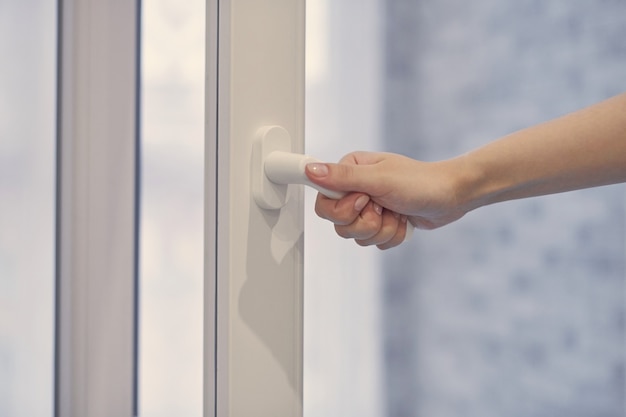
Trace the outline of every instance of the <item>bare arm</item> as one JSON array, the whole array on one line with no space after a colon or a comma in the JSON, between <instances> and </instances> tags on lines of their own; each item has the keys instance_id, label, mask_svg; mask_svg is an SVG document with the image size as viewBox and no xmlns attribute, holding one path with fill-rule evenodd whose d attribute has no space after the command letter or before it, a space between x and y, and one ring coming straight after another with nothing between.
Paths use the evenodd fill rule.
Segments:
<instances>
[{"instance_id":1,"label":"bare arm","mask_svg":"<svg viewBox=\"0 0 626 417\"><path fill-rule=\"evenodd\" d=\"M318 195L316 211L320 216L332 221L341 237L354 238L360 245L376 244L383 249L400 244L404 235L403 221L407 218L418 228L430 229L442 226L458 219L468 212L482 206L502 201L561 192L622 182L626 181L626 93L592 106L551 121L516 132L461 156L441 162L421 162L396 154L358 152L348 155L338 164L311 165L306 170L311 180L327 188L353 192L337 202Z\"/></svg>"},{"instance_id":2,"label":"bare arm","mask_svg":"<svg viewBox=\"0 0 626 417\"><path fill-rule=\"evenodd\" d=\"M468 173L465 179L467 183L460 186L459 194L470 209L495 202L617 183L626 181L626 93L593 106L545 123L519 131L462 156Z\"/></svg>"}]
</instances>

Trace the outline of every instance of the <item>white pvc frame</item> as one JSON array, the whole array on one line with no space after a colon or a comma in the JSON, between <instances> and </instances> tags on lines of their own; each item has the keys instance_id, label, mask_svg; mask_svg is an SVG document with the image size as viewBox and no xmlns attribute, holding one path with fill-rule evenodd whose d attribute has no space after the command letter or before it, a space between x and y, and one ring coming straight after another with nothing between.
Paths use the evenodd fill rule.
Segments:
<instances>
[{"instance_id":1,"label":"white pvc frame","mask_svg":"<svg viewBox=\"0 0 626 417\"><path fill-rule=\"evenodd\" d=\"M57 336L56 345L55 416L60 417L91 417L130 416L135 414L135 364L137 184L139 1L59 0L58 109L57 286Z\"/></svg>"},{"instance_id":2,"label":"white pvc frame","mask_svg":"<svg viewBox=\"0 0 626 417\"><path fill-rule=\"evenodd\" d=\"M293 152L303 152L304 110L304 0L207 0L207 97L205 295L205 416L274 416L297 417L302 416L302 358L303 190L290 188L290 200L280 211L266 211L255 205L250 192L250 156L255 131L265 125L281 125L291 133ZM59 0L58 198L57 215L57 318L55 415L59 417L87 417L136 416L136 321L138 137L139 1L86 0Z\"/></svg>"},{"instance_id":3,"label":"white pvc frame","mask_svg":"<svg viewBox=\"0 0 626 417\"><path fill-rule=\"evenodd\" d=\"M258 129L268 125L281 125L291 134L293 152L302 152L304 147L304 0L207 0L207 77L206 196L205 349L205 416L223 417L266 416L297 417L302 415L302 361L303 193L301 188L292 187L287 205L280 210L273 211L260 209L251 197L250 187L252 142Z\"/></svg>"}]
</instances>

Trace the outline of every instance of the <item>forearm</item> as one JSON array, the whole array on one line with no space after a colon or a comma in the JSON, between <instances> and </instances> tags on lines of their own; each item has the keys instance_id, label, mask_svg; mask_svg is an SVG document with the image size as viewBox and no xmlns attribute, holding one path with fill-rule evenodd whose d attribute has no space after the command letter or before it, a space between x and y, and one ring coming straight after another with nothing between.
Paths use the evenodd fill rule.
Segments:
<instances>
[{"instance_id":1,"label":"forearm","mask_svg":"<svg viewBox=\"0 0 626 417\"><path fill-rule=\"evenodd\" d=\"M502 201L561 192L622 182L626 181L626 93L593 106L551 121L519 131L462 156L454 161L461 166L457 198L467 211L482 206Z\"/></svg>"}]
</instances>

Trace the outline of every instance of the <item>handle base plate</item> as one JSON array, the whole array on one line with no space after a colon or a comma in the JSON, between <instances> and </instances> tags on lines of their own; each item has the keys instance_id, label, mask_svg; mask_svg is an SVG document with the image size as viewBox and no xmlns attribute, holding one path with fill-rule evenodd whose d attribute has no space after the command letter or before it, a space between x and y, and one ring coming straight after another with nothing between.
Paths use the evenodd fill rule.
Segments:
<instances>
[{"instance_id":1,"label":"handle base plate","mask_svg":"<svg viewBox=\"0 0 626 417\"><path fill-rule=\"evenodd\" d=\"M286 204L287 198L288 184L277 184L269 180L265 172L264 164L266 159L269 154L275 151L291 152L291 138L287 130L280 126L274 125L272 126L265 126L259 129L253 142L252 152L251 171L252 175L251 182L252 195L257 205L264 209L275 210L282 208Z\"/></svg>"}]
</instances>

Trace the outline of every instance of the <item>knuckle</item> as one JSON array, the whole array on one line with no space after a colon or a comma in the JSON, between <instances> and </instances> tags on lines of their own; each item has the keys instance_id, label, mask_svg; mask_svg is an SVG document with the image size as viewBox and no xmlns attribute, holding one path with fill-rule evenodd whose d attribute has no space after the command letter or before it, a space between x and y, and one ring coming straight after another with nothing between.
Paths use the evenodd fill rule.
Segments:
<instances>
[{"instance_id":1,"label":"knuckle","mask_svg":"<svg viewBox=\"0 0 626 417\"><path fill-rule=\"evenodd\" d=\"M342 206L338 206L336 201L324 198L318 198L314 209L317 216L339 225L348 225L354 222L356 214Z\"/></svg>"},{"instance_id":2,"label":"knuckle","mask_svg":"<svg viewBox=\"0 0 626 417\"><path fill-rule=\"evenodd\" d=\"M366 240L361 240L355 239L355 241L359 246L364 247L370 246L373 244Z\"/></svg>"},{"instance_id":3,"label":"knuckle","mask_svg":"<svg viewBox=\"0 0 626 417\"><path fill-rule=\"evenodd\" d=\"M350 213L346 213L342 211L335 211L333 214L333 221L338 224L344 225L348 225L352 223L354 220L354 216Z\"/></svg>"},{"instance_id":4,"label":"knuckle","mask_svg":"<svg viewBox=\"0 0 626 417\"><path fill-rule=\"evenodd\" d=\"M382 228L383 227L381 219L378 217L372 217L374 216L367 218L363 219L363 228L367 230L379 232Z\"/></svg>"},{"instance_id":5,"label":"knuckle","mask_svg":"<svg viewBox=\"0 0 626 417\"><path fill-rule=\"evenodd\" d=\"M336 225L335 228L336 234L345 239L349 239L354 237L347 227L345 227L340 225Z\"/></svg>"},{"instance_id":6,"label":"knuckle","mask_svg":"<svg viewBox=\"0 0 626 417\"><path fill-rule=\"evenodd\" d=\"M324 219L328 219L326 212L324 207L322 207L322 204L318 202L315 206L315 212L317 216Z\"/></svg>"}]
</instances>

